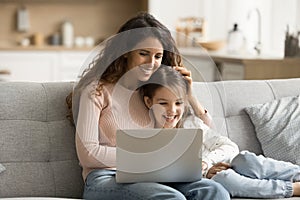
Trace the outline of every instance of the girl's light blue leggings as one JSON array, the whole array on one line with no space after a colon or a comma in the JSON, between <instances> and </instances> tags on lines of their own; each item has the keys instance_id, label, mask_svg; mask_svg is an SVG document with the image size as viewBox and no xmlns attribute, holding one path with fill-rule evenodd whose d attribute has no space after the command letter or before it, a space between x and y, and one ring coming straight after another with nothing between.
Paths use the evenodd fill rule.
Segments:
<instances>
[{"instance_id":1,"label":"girl's light blue leggings","mask_svg":"<svg viewBox=\"0 0 300 200\"><path fill-rule=\"evenodd\" d=\"M232 197L264 198L284 198L291 197L293 193L292 182L300 181L300 166L293 164L289 162L280 161L265 157L261 155L257 156L256 154L246 151L242 151L232 160L231 165L232 168L227 170L222 171L216 174L212 179L221 184L227 189Z\"/></svg>"}]
</instances>

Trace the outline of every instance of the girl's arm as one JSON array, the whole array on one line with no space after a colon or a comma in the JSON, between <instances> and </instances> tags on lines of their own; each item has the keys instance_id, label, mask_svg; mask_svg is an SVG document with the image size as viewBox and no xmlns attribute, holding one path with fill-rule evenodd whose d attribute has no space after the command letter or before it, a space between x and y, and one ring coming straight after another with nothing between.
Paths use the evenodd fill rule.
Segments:
<instances>
[{"instance_id":1,"label":"girl's arm","mask_svg":"<svg viewBox=\"0 0 300 200\"><path fill-rule=\"evenodd\" d=\"M203 121L208 127L213 128L212 118L206 109L204 109L200 102L197 99L197 98L190 94L189 97L189 102L193 110L195 115Z\"/></svg>"},{"instance_id":2,"label":"girl's arm","mask_svg":"<svg viewBox=\"0 0 300 200\"><path fill-rule=\"evenodd\" d=\"M205 177L207 172L215 163L225 162L229 163L239 152L239 149L237 145L227 137L223 136L222 136L210 128L206 125L205 126L204 122L200 119L196 117L192 116L190 117L189 117L185 120L183 128L201 128L203 131L203 143L202 152L203 170L203 174Z\"/></svg>"},{"instance_id":3,"label":"girl's arm","mask_svg":"<svg viewBox=\"0 0 300 200\"><path fill-rule=\"evenodd\" d=\"M225 162L226 163L230 163L233 158L239 153L239 149L237 145L227 137L221 135L217 133L213 130L208 128L209 129L204 130L203 145L204 143L205 149L203 153L202 151L202 159L206 164L207 162L207 168L204 174L205 177L207 175L206 174L211 167L216 164Z\"/></svg>"}]
</instances>

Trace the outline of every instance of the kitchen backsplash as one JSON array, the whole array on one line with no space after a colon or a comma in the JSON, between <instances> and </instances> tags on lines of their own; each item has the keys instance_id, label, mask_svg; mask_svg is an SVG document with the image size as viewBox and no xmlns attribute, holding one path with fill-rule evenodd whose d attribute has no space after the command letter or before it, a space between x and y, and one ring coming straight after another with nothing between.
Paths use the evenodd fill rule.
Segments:
<instances>
[{"instance_id":1,"label":"kitchen backsplash","mask_svg":"<svg viewBox=\"0 0 300 200\"><path fill-rule=\"evenodd\" d=\"M33 38L31 37L39 33L47 45L47 39L48 37L61 32L62 23L66 20L70 21L73 25L74 29L74 37L89 38L93 38L96 43L116 32L119 26L130 17L134 16L137 12L147 10L147 0L128 0L124 1L116 0L80 0L74 1L70 0L58 1L45 0L33 1L28 0L26 1L17 0L13 1L6 1L0 0L0 22L1 26L0 31L0 47L7 46L13 46L21 43L24 38ZM20 32L17 28L18 17L17 12L20 8L25 8L27 12L29 21L29 29L25 32Z\"/></svg>"}]
</instances>

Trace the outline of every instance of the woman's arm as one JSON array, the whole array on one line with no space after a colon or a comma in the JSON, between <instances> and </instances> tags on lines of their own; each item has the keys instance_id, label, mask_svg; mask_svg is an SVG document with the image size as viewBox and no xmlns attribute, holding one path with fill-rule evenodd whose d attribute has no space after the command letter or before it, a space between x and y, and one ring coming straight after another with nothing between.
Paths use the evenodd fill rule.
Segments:
<instances>
[{"instance_id":1,"label":"woman's arm","mask_svg":"<svg viewBox=\"0 0 300 200\"><path fill-rule=\"evenodd\" d=\"M189 85L188 99L191 106L193 110L195 115L202 120L205 124L211 128L213 127L212 123L212 119L208 112L202 105L198 100L192 93L192 82L193 84L191 73L187 68L178 66L175 66L174 69L180 72L185 78L188 81Z\"/></svg>"},{"instance_id":2,"label":"woman's arm","mask_svg":"<svg viewBox=\"0 0 300 200\"><path fill-rule=\"evenodd\" d=\"M81 95L79 107L78 117L76 125L76 147L79 160L82 166L90 168L116 167L115 154L116 156L116 148L105 145L100 145L100 136L99 131L101 131L99 124L100 113L102 112L103 107L103 101L105 94L102 94L99 98L93 97L87 89Z\"/></svg>"}]
</instances>

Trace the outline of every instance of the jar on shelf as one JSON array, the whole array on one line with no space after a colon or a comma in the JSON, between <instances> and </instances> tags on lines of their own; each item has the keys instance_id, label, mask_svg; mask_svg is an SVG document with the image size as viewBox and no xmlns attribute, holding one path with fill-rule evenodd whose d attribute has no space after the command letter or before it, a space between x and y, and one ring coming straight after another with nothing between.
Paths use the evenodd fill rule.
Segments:
<instances>
[{"instance_id":1,"label":"jar on shelf","mask_svg":"<svg viewBox=\"0 0 300 200\"><path fill-rule=\"evenodd\" d=\"M67 20L63 22L62 27L62 42L63 46L68 47L73 47L74 41L74 29L73 25L69 20L68 22Z\"/></svg>"}]
</instances>

